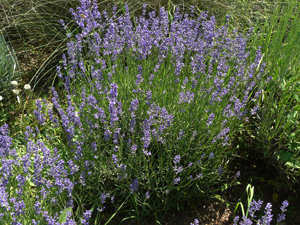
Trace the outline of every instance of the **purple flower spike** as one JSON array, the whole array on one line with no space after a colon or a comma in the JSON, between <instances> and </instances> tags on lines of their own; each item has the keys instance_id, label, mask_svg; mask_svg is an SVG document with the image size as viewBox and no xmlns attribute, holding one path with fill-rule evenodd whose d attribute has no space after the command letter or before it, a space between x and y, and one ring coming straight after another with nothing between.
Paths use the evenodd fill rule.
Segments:
<instances>
[{"instance_id":1,"label":"purple flower spike","mask_svg":"<svg viewBox=\"0 0 300 225\"><path fill-rule=\"evenodd\" d=\"M252 221L248 218L244 216L242 222L241 220L240 225L252 225Z\"/></svg>"},{"instance_id":2,"label":"purple flower spike","mask_svg":"<svg viewBox=\"0 0 300 225\"><path fill-rule=\"evenodd\" d=\"M193 223L189 224L192 225L199 225L199 220L197 219L195 219Z\"/></svg>"},{"instance_id":3,"label":"purple flower spike","mask_svg":"<svg viewBox=\"0 0 300 225\"><path fill-rule=\"evenodd\" d=\"M252 200L251 204L250 202L249 215L253 218L255 218L254 213L259 210L260 210L261 207L263 203L263 201L259 200L257 202L254 200Z\"/></svg>"},{"instance_id":4,"label":"purple flower spike","mask_svg":"<svg viewBox=\"0 0 300 225\"><path fill-rule=\"evenodd\" d=\"M184 134L184 131L181 130L179 133L179 135L178 139L181 140Z\"/></svg>"},{"instance_id":5,"label":"purple flower spike","mask_svg":"<svg viewBox=\"0 0 300 225\"><path fill-rule=\"evenodd\" d=\"M178 178L175 178L173 183L175 184L173 185L177 185L180 181L181 180L179 176Z\"/></svg>"},{"instance_id":6,"label":"purple flower spike","mask_svg":"<svg viewBox=\"0 0 300 225\"><path fill-rule=\"evenodd\" d=\"M272 220L273 215L271 214L272 210L272 205L271 203L267 203L267 205L266 205L264 213L265 213L264 216L262 216L261 220L258 220L258 224L269 225L271 225L269 224L273 221Z\"/></svg>"},{"instance_id":7,"label":"purple flower spike","mask_svg":"<svg viewBox=\"0 0 300 225\"><path fill-rule=\"evenodd\" d=\"M223 170L223 166L222 166L218 168L218 175L221 176L222 175L224 171Z\"/></svg>"},{"instance_id":8,"label":"purple flower spike","mask_svg":"<svg viewBox=\"0 0 300 225\"><path fill-rule=\"evenodd\" d=\"M181 92L179 96L179 100L178 102L179 104L186 103L191 104L194 98L195 94L189 91L185 92L187 93Z\"/></svg>"},{"instance_id":9,"label":"purple flower spike","mask_svg":"<svg viewBox=\"0 0 300 225\"><path fill-rule=\"evenodd\" d=\"M89 225L89 221L91 217L92 211L91 210L87 210L83 215L83 218L81 220L81 224L84 225Z\"/></svg>"},{"instance_id":10,"label":"purple flower spike","mask_svg":"<svg viewBox=\"0 0 300 225\"><path fill-rule=\"evenodd\" d=\"M133 146L132 144L131 150L132 154L135 154L137 149L137 145L135 143Z\"/></svg>"},{"instance_id":11,"label":"purple flower spike","mask_svg":"<svg viewBox=\"0 0 300 225\"><path fill-rule=\"evenodd\" d=\"M238 225L239 219L240 219L239 216L236 216L233 221L234 222L233 225Z\"/></svg>"},{"instance_id":12,"label":"purple flower spike","mask_svg":"<svg viewBox=\"0 0 300 225\"><path fill-rule=\"evenodd\" d=\"M206 124L207 124L208 128L211 124L212 126L213 121L215 117L215 114L213 113L212 112L209 116L209 117Z\"/></svg>"},{"instance_id":13,"label":"purple flower spike","mask_svg":"<svg viewBox=\"0 0 300 225\"><path fill-rule=\"evenodd\" d=\"M41 125L43 125L44 124L46 120L45 119L45 114L42 113L42 109L41 100L40 99L36 100L36 102L37 110L34 110L34 114Z\"/></svg>"},{"instance_id":14,"label":"purple flower spike","mask_svg":"<svg viewBox=\"0 0 300 225\"><path fill-rule=\"evenodd\" d=\"M173 162L175 165L179 163L181 158L180 155L176 155L174 158Z\"/></svg>"},{"instance_id":15,"label":"purple flower spike","mask_svg":"<svg viewBox=\"0 0 300 225\"><path fill-rule=\"evenodd\" d=\"M147 191L145 195L146 199L149 199L150 197L149 191L148 193Z\"/></svg>"},{"instance_id":16,"label":"purple flower spike","mask_svg":"<svg viewBox=\"0 0 300 225\"><path fill-rule=\"evenodd\" d=\"M129 109L131 112L135 112L138 108L138 103L139 103L138 99L133 99L135 100L132 100L131 104L131 108Z\"/></svg>"},{"instance_id":17,"label":"purple flower spike","mask_svg":"<svg viewBox=\"0 0 300 225\"><path fill-rule=\"evenodd\" d=\"M287 208L289 204L287 200L285 200L282 204L281 208L280 208L282 213L279 215L278 216L277 223L278 221L278 223L283 221L285 220L285 216L286 216L284 212L288 211L287 210L286 208Z\"/></svg>"},{"instance_id":18,"label":"purple flower spike","mask_svg":"<svg viewBox=\"0 0 300 225\"><path fill-rule=\"evenodd\" d=\"M280 208L282 212L286 212L286 208L287 208L289 204L287 200L285 200L282 204L281 208Z\"/></svg>"},{"instance_id":19,"label":"purple flower spike","mask_svg":"<svg viewBox=\"0 0 300 225\"><path fill-rule=\"evenodd\" d=\"M131 194L133 194L138 188L138 184L139 186L138 182L138 178L137 180L136 178L130 186Z\"/></svg>"}]
</instances>

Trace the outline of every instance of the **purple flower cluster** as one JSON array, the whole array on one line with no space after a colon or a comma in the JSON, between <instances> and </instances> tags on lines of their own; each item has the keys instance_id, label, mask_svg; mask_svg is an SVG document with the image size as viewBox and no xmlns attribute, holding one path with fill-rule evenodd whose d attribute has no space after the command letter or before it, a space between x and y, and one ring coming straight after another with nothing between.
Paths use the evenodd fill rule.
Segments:
<instances>
[{"instance_id":1,"label":"purple flower cluster","mask_svg":"<svg viewBox=\"0 0 300 225\"><path fill-rule=\"evenodd\" d=\"M138 189L138 184L139 186L138 179L134 179L133 183L130 185L130 189L132 194Z\"/></svg>"},{"instance_id":2,"label":"purple flower cluster","mask_svg":"<svg viewBox=\"0 0 300 225\"><path fill-rule=\"evenodd\" d=\"M67 171L65 163L57 153L57 149L49 149L42 141L38 140L36 142L32 141L30 135L34 131L29 127L27 127L27 148L25 153L17 154L15 149L11 148L13 139L9 137L8 125L3 125L0 129L0 163L2 166L0 170L0 210L2 213L2 219L6 218L8 222L10 217L12 220L12 224L16 224L25 214L31 211L32 203L23 200L27 198L25 191L33 187L37 194L34 203L35 214L40 215L51 224L58 224L56 223L50 223L58 220L51 217L46 210L47 204L57 204L60 194L68 197L68 205L65 207L73 207L73 202L72 195L74 184L69 178L70 173ZM73 174L76 169L73 169ZM72 220L69 220L71 225Z\"/></svg>"},{"instance_id":3,"label":"purple flower cluster","mask_svg":"<svg viewBox=\"0 0 300 225\"><path fill-rule=\"evenodd\" d=\"M228 33L227 24L218 29L215 27L216 22L214 17L208 18L208 12L202 12L197 19L192 19L187 15L181 15L178 7L171 23L168 14L164 8L160 9L158 15L151 11L146 19L146 4L142 16L136 18L134 27L130 18L128 6L125 4L125 14L116 18L114 7L113 18L108 18L106 11L100 14L96 1L84 0L76 10L70 10L81 32L68 42L68 52L63 58L63 64L68 73L64 78L68 93L73 94L76 90L70 90L70 80L76 78L87 78L89 85L89 94L85 93L87 89L81 89L84 94L78 104L82 116L85 110L90 113L96 110L93 114L95 119L100 119L104 129L104 136L106 141L116 136L115 131L121 116L126 110L130 111L131 119L129 129L132 134L137 129L136 118L136 110L137 104L144 105L140 98L129 99L132 103L130 108L122 108L122 104L128 106L127 102L121 102L117 100L119 87L123 83L116 83L119 75L115 73L116 68L121 66L116 64L119 57L126 55L126 60L134 60L132 71L138 71L137 76L130 81L136 85L131 86L133 93L143 95L151 109L147 112L150 118L143 121L143 135L144 149L148 148L153 136L160 142L164 143L163 132L168 126L177 112L172 112L165 122L155 124L152 113L154 107L159 107L167 113L166 108L157 105L154 98L156 90L142 89L145 78L149 76L148 72L153 69L153 73L149 78L152 84L162 65L167 59L171 57L170 66L174 67L175 81L180 82L182 91L178 92L178 105L182 105L196 103L197 99L208 99L211 106L225 102L230 98L230 102L221 109L225 118L244 117L247 112L245 108L251 92L254 88L257 81L260 81L265 63L260 64L261 53L259 48L255 60L250 66L247 65L249 54L246 50L247 38L236 32ZM61 109L54 94L53 102L67 134L70 143L73 139L76 128L89 130L92 134L99 125L92 120L82 121L81 116L76 116L76 109L71 100L78 97L74 95L67 99L70 103L66 113ZM224 121L223 127L213 139L213 143L220 139L225 146L229 141L229 127ZM207 127L217 126L221 117L216 118L217 112L209 112L206 123ZM154 67L147 71L141 62L151 56L158 59ZM180 79L185 67L191 68L191 76L185 75L185 79ZM88 66L84 65L86 55L91 59ZM49 111L50 120L57 124L51 112ZM105 98L109 101L108 108L102 103ZM254 114L258 109L256 105L250 113ZM106 117L107 113L111 114L109 124ZM258 90L254 98L258 98L261 90ZM256 70L259 64L261 68L257 74ZM87 123L90 128L86 127L83 123ZM66 26L62 20L61 25ZM60 68L57 69L61 75ZM186 58L187 54L191 58ZM171 74L168 78L172 78Z\"/></svg>"},{"instance_id":4,"label":"purple flower cluster","mask_svg":"<svg viewBox=\"0 0 300 225\"><path fill-rule=\"evenodd\" d=\"M122 104L121 103L117 101L118 91L118 85L113 83L112 82L110 91L109 106L109 112L111 116L111 120L110 123L111 127L114 127L116 122L118 121L118 115L122 113L121 106L122 108Z\"/></svg>"},{"instance_id":5,"label":"purple flower cluster","mask_svg":"<svg viewBox=\"0 0 300 225\"><path fill-rule=\"evenodd\" d=\"M285 200L282 204L281 208L280 206L281 213L282 214L278 215L277 223L278 221L278 223L285 220L285 212L287 211L286 207L287 208L289 204L287 200Z\"/></svg>"},{"instance_id":6,"label":"purple flower cluster","mask_svg":"<svg viewBox=\"0 0 300 225\"><path fill-rule=\"evenodd\" d=\"M159 141L162 143L166 142L165 141L162 135L163 135L164 130L172 125L173 117L173 115L168 113L168 111L164 107L162 108L152 103L149 110L147 113L149 116L149 118L144 120L144 124L143 129L144 136L140 139L144 142L144 148L148 148L150 144L152 135ZM158 126L158 130L156 129L151 129L151 126L155 126L154 125Z\"/></svg>"},{"instance_id":7,"label":"purple flower cluster","mask_svg":"<svg viewBox=\"0 0 300 225\"><path fill-rule=\"evenodd\" d=\"M36 102L37 110L34 110L34 114L41 125L43 125L45 121L45 114L42 113L43 109L42 111L42 107L41 100L38 99Z\"/></svg>"},{"instance_id":8,"label":"purple flower cluster","mask_svg":"<svg viewBox=\"0 0 300 225\"><path fill-rule=\"evenodd\" d=\"M178 178L175 178L173 183L175 184L173 185L177 185L180 181L182 179L180 177L176 177Z\"/></svg>"},{"instance_id":9,"label":"purple flower cluster","mask_svg":"<svg viewBox=\"0 0 300 225\"><path fill-rule=\"evenodd\" d=\"M199 225L199 220L197 219L195 219L193 223L189 224L192 225Z\"/></svg>"},{"instance_id":10,"label":"purple flower cluster","mask_svg":"<svg viewBox=\"0 0 300 225\"><path fill-rule=\"evenodd\" d=\"M83 218L81 220L81 224L84 225L89 225L89 221L91 217L91 213L92 211L91 210L87 210L83 215Z\"/></svg>"},{"instance_id":11,"label":"purple flower cluster","mask_svg":"<svg viewBox=\"0 0 300 225\"><path fill-rule=\"evenodd\" d=\"M254 213L259 210L260 210L261 207L263 203L261 200L257 200L259 201L257 202L254 200L252 200L251 204L250 202L249 215L253 218L255 218Z\"/></svg>"},{"instance_id":12,"label":"purple flower cluster","mask_svg":"<svg viewBox=\"0 0 300 225\"><path fill-rule=\"evenodd\" d=\"M258 219L258 224L270 225L270 224L272 220L273 215L272 214L272 205L271 203L267 203L267 204L265 208L265 212L264 210L265 215L263 216L262 217L259 221Z\"/></svg>"},{"instance_id":13,"label":"purple flower cluster","mask_svg":"<svg viewBox=\"0 0 300 225\"><path fill-rule=\"evenodd\" d=\"M139 103L138 99L133 99L135 100L132 100L131 104L131 108L128 110L131 111L131 116L132 120L130 122L130 132L132 132L133 134L136 123L136 117L135 112L138 108L138 103Z\"/></svg>"},{"instance_id":14,"label":"purple flower cluster","mask_svg":"<svg viewBox=\"0 0 300 225\"><path fill-rule=\"evenodd\" d=\"M251 219L255 218L257 217L253 214L256 212L260 210L263 203L263 201L259 200L258 201L252 200L252 202L250 204L249 211L248 211L251 218L247 218L246 216L243 216L241 221L239 223L240 217L238 216L237 215L234 219L234 225L239 225L237 224L244 225L249 225L253 224ZM260 225L270 225L272 221L273 217L272 210L272 205L271 203L267 203L265 208L264 215L261 217L262 218L257 220L257 224ZM282 204L281 208L280 208L282 213L279 215L277 221L278 223L284 220L285 219L285 215L286 209L287 208L289 204L288 201L285 200Z\"/></svg>"}]
</instances>

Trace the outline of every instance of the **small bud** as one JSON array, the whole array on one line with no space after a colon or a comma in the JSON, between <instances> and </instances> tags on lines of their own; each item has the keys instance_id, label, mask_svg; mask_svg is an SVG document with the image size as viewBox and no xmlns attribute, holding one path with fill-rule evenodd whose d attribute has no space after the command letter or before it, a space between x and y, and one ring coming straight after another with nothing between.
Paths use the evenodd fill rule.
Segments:
<instances>
[{"instance_id":1,"label":"small bud","mask_svg":"<svg viewBox=\"0 0 300 225\"><path fill-rule=\"evenodd\" d=\"M18 85L17 81L13 81L12 80L11 85L15 86L19 86Z\"/></svg>"},{"instance_id":2,"label":"small bud","mask_svg":"<svg viewBox=\"0 0 300 225\"><path fill-rule=\"evenodd\" d=\"M2 95L1 97L0 95L0 101L4 100L3 99Z\"/></svg>"},{"instance_id":3,"label":"small bud","mask_svg":"<svg viewBox=\"0 0 300 225\"><path fill-rule=\"evenodd\" d=\"M28 84L24 85L24 87L25 90L30 90L31 88L32 87Z\"/></svg>"},{"instance_id":4,"label":"small bud","mask_svg":"<svg viewBox=\"0 0 300 225\"><path fill-rule=\"evenodd\" d=\"M12 90L14 94L18 95L20 92L20 90L16 89L14 89Z\"/></svg>"}]
</instances>

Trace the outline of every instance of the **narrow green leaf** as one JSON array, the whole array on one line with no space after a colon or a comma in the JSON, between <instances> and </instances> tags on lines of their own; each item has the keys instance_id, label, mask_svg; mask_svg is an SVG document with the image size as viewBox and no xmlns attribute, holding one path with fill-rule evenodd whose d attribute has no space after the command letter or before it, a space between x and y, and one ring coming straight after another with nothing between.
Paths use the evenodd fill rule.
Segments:
<instances>
[{"instance_id":1,"label":"narrow green leaf","mask_svg":"<svg viewBox=\"0 0 300 225\"><path fill-rule=\"evenodd\" d=\"M295 92L294 94L294 98L299 104L299 98L297 94Z\"/></svg>"},{"instance_id":2,"label":"narrow green leaf","mask_svg":"<svg viewBox=\"0 0 300 225\"><path fill-rule=\"evenodd\" d=\"M72 208L71 207L64 209L64 211L62 213L59 217L59 223L61 223L61 224L66 222L67 216L67 212L72 212Z\"/></svg>"}]
</instances>

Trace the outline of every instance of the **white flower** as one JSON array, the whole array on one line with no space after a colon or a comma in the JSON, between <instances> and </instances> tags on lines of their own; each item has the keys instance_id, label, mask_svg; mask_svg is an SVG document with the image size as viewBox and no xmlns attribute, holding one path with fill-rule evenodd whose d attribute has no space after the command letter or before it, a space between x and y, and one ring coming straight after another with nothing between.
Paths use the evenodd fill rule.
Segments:
<instances>
[{"instance_id":1,"label":"white flower","mask_svg":"<svg viewBox=\"0 0 300 225\"><path fill-rule=\"evenodd\" d=\"M31 88L32 87L28 84L24 85L24 87L25 90L30 90Z\"/></svg>"},{"instance_id":2,"label":"white flower","mask_svg":"<svg viewBox=\"0 0 300 225\"><path fill-rule=\"evenodd\" d=\"M0 101L4 100L3 99L2 95L1 97L0 95Z\"/></svg>"},{"instance_id":3,"label":"white flower","mask_svg":"<svg viewBox=\"0 0 300 225\"><path fill-rule=\"evenodd\" d=\"M14 94L18 95L20 92L20 90L16 89L14 89L12 90Z\"/></svg>"},{"instance_id":4,"label":"white flower","mask_svg":"<svg viewBox=\"0 0 300 225\"><path fill-rule=\"evenodd\" d=\"M17 81L13 81L12 80L11 85L15 86L19 86L18 85Z\"/></svg>"}]
</instances>

